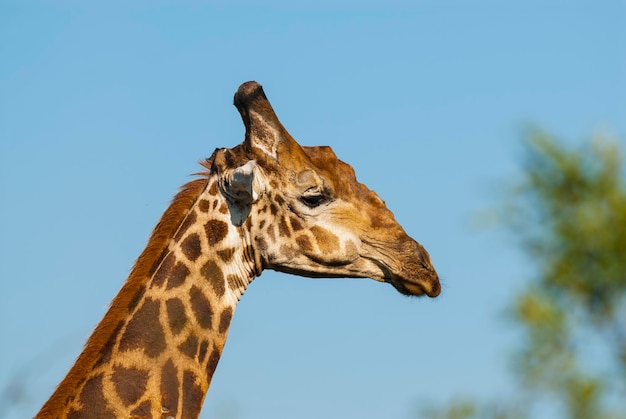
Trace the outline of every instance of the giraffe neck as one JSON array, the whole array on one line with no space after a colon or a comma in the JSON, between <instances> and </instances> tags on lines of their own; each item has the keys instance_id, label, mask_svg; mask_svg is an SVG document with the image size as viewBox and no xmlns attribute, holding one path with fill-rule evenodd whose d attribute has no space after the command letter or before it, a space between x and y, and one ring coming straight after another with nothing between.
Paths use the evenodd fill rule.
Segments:
<instances>
[{"instance_id":1,"label":"giraffe neck","mask_svg":"<svg viewBox=\"0 0 626 419\"><path fill-rule=\"evenodd\" d=\"M158 225L171 224L169 238L165 239L159 255L151 261L142 259L147 250L142 255L125 286L114 300L109 311L88 342L85 351L37 417L64 416L69 418L88 417L197 417L222 351L236 305L252 279L260 273L260 262L256 260L246 227L236 227L231 222L228 206L220 193L215 176L211 176L194 199L185 199L193 203L171 220L167 219L169 208ZM143 262L150 266L141 279L134 275ZM183 197L177 196L170 209ZM157 225L151 242L160 229Z\"/></svg>"}]
</instances>

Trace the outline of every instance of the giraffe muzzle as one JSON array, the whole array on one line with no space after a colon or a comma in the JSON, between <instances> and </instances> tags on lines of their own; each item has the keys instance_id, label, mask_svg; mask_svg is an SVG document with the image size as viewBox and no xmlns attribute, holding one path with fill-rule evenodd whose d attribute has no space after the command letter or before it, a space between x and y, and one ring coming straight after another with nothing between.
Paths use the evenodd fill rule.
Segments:
<instances>
[{"instance_id":1,"label":"giraffe muzzle","mask_svg":"<svg viewBox=\"0 0 626 419\"><path fill-rule=\"evenodd\" d=\"M391 274L388 280L399 292L405 295L416 296L426 295L432 298L437 297L441 292L441 286L438 275L431 263L430 257L427 251L421 245L409 237L408 240L399 245L399 252L400 256L397 265L391 267Z\"/></svg>"},{"instance_id":2,"label":"giraffe muzzle","mask_svg":"<svg viewBox=\"0 0 626 419\"><path fill-rule=\"evenodd\" d=\"M409 262L403 266L403 275L391 280L390 282L401 294L417 296L426 295L432 298L437 297L441 291L441 286L436 272L413 262Z\"/></svg>"}]
</instances>

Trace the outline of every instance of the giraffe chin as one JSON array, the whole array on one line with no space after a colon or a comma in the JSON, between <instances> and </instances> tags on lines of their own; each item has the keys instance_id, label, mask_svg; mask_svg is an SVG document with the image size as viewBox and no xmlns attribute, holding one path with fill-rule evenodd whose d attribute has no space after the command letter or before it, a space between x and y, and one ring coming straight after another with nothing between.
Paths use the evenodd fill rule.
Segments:
<instances>
[{"instance_id":1,"label":"giraffe chin","mask_svg":"<svg viewBox=\"0 0 626 419\"><path fill-rule=\"evenodd\" d=\"M425 295L431 298L435 298L439 295L441 291L440 281L436 280L428 284L421 282L414 282L403 280L394 279L396 280L388 280L387 282L391 283L397 291L404 295L411 296L423 296Z\"/></svg>"}]
</instances>

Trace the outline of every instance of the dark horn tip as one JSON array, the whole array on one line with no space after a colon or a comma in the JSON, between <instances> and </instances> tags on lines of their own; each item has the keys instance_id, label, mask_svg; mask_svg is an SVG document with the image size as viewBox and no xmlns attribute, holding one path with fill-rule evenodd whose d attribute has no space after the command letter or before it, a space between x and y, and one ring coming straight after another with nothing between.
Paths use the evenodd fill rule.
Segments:
<instances>
[{"instance_id":1,"label":"dark horn tip","mask_svg":"<svg viewBox=\"0 0 626 419\"><path fill-rule=\"evenodd\" d=\"M234 103L236 107L245 106L243 107L249 106L251 102L260 97L267 100L261 85L255 81L249 81L240 85L237 91L234 96Z\"/></svg>"}]
</instances>

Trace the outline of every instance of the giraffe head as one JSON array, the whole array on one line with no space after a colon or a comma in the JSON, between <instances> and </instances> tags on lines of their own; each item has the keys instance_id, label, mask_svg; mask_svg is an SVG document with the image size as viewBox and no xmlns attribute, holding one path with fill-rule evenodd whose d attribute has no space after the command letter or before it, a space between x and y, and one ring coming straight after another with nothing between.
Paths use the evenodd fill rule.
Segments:
<instances>
[{"instance_id":1,"label":"giraffe head","mask_svg":"<svg viewBox=\"0 0 626 419\"><path fill-rule=\"evenodd\" d=\"M391 284L402 294L437 296L441 289L437 274L425 249L405 233L383 201L364 185L358 182L351 167L337 158L329 146L301 147L281 124L259 84L254 81L242 84L234 96L234 102L242 117L246 130L244 142L233 149L217 149L214 155L212 171L218 175L220 190L228 202L232 222L236 225L245 225L250 233L261 267L311 277L366 277Z\"/></svg>"}]
</instances>

